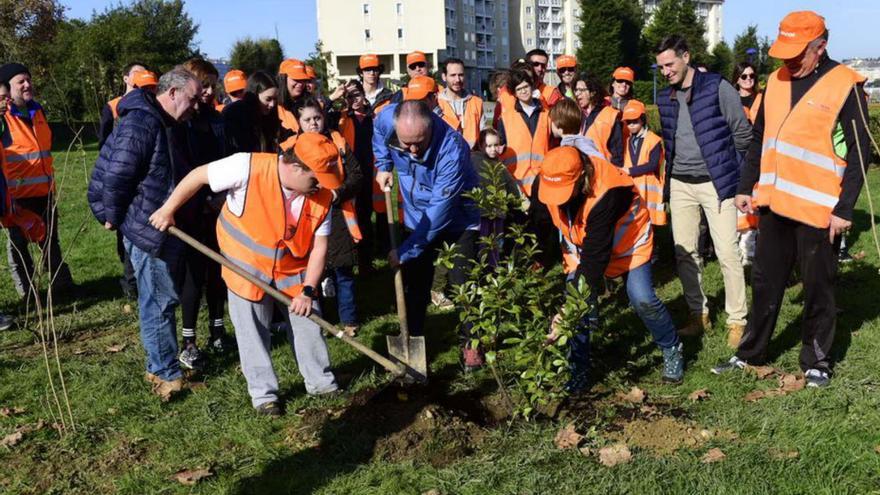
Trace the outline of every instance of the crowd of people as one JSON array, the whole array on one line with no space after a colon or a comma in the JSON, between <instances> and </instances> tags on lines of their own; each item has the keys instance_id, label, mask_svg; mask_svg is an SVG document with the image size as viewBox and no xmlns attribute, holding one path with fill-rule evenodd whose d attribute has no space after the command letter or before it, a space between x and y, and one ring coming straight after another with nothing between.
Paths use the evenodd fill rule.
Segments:
<instances>
[{"instance_id":1,"label":"crowd of people","mask_svg":"<svg viewBox=\"0 0 880 495\"><path fill-rule=\"evenodd\" d=\"M324 95L313 69L295 58L283 61L276 74L230 70L223 79L223 102L218 95L219 72L206 60L192 59L159 76L143 63L132 62L124 69L125 94L108 102L101 115L99 156L88 188L88 201L96 219L116 235L124 295L137 300L148 383L164 401L183 388L183 370L202 368L208 354L237 351L254 409L272 416L283 414L269 349L272 330L285 329L309 394L320 395L338 391L324 337L308 316L321 311L319 301L336 304L343 331L353 336L359 331L358 285L375 273L373 261L383 258L403 273L408 324L412 335L423 335L428 306L453 307L445 292L464 281L488 225L468 192L485 184L485 170L501 169L506 190L522 202L504 221L525 225L542 248L534 267L548 271L561 263L568 281L586 280L593 308L582 320L570 344L568 393L590 388L590 333L601 326L601 295L608 279L621 278L631 305L663 353L662 380L679 384L684 376L683 337L697 337L713 325L702 279L701 225L706 227L723 275L727 341L736 354L711 370L720 373L763 362L795 262L804 284L802 368L809 386L826 386L831 379L836 312L834 285L841 239L849 228L868 159L863 77L827 56L828 31L823 18L812 12L793 12L783 19L769 55L784 62L760 90L754 65L739 62L731 79L696 67L685 39L673 33L656 46L656 63L669 85L657 94L660 129L649 129L645 103L634 98L635 70L622 66L609 75L578 72L578 59L568 54L555 59L559 85L544 83L550 57L537 48L490 78L495 113L483 116L484 100L466 90L466 63L453 57L443 61L435 78L428 56L416 50L406 57L408 83L400 89L389 84L379 55L360 55L356 79L341 82ZM0 101L6 202L0 204L9 233L9 260L15 287L23 297L33 289L27 242L40 241L56 292L75 287L58 245L50 130L25 66L12 63L0 67ZM653 288L652 265L661 261L654 244L670 224L676 266L691 317L680 329ZM167 233L173 224L293 300L284 312L260 288ZM434 268L442 244L454 242L458 255L451 270ZM462 339L462 364L469 370L483 366L482 352ZM398 218L406 237L395 250L389 243L388 215ZM200 349L196 329L203 296L207 303L208 337ZM43 219L45 232L32 232L20 218L24 210ZM396 186L398 212L387 211L383 195ZM747 302L745 269L752 264L753 304ZM548 320L548 339L555 339L561 316ZM182 306L182 342L177 339L176 306ZM223 326L227 306L234 329L234 340Z\"/></svg>"}]
</instances>

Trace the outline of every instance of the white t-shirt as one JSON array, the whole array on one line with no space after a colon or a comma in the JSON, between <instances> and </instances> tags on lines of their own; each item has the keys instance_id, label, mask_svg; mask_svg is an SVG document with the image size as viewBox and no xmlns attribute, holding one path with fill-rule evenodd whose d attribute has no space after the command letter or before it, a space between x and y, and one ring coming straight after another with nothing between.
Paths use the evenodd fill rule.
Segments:
<instances>
[{"instance_id":1,"label":"white t-shirt","mask_svg":"<svg viewBox=\"0 0 880 495\"><path fill-rule=\"evenodd\" d=\"M237 153L230 156L208 164L208 178L209 186L214 193L227 191L226 202L231 212L236 215L241 215L243 211L249 178L251 153ZM295 221L299 220L304 205L305 195L299 195L291 203L291 216ZM331 215L329 211L324 220L316 231L315 236L329 236L331 232ZM286 199L295 193L286 189L281 188Z\"/></svg>"}]
</instances>

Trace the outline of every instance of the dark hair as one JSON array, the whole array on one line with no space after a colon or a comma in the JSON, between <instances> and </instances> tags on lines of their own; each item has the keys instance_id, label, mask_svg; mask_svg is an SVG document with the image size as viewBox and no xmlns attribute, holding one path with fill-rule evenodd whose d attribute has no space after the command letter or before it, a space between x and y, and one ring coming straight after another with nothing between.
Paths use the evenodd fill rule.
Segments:
<instances>
[{"instance_id":1,"label":"dark hair","mask_svg":"<svg viewBox=\"0 0 880 495\"><path fill-rule=\"evenodd\" d=\"M506 84L510 76L510 71L506 69L501 69L489 75L489 87L490 93L494 95L496 91L502 87L506 87Z\"/></svg>"},{"instance_id":2,"label":"dark hair","mask_svg":"<svg viewBox=\"0 0 880 495\"><path fill-rule=\"evenodd\" d=\"M359 65L356 69L356 73L361 80L363 79L363 69L361 69ZM378 66L379 72L380 75L385 72L385 68L384 64L380 63Z\"/></svg>"},{"instance_id":3,"label":"dark hair","mask_svg":"<svg viewBox=\"0 0 880 495\"><path fill-rule=\"evenodd\" d=\"M526 82L534 89L534 82L531 74L523 70L511 70L510 75L507 81L506 86L510 94L515 96L516 92L516 87L520 85L521 83Z\"/></svg>"},{"instance_id":4,"label":"dark hair","mask_svg":"<svg viewBox=\"0 0 880 495\"><path fill-rule=\"evenodd\" d=\"M304 109L308 108L312 108L323 114L323 108L320 103L316 98L310 96L300 100L300 101L295 104L292 110L298 121Z\"/></svg>"},{"instance_id":5,"label":"dark hair","mask_svg":"<svg viewBox=\"0 0 880 495\"><path fill-rule=\"evenodd\" d=\"M738 80L745 70L751 68L753 71L756 78L757 78L757 70L754 65L747 61L743 61L736 64L733 71L732 76L731 82L738 91L740 89ZM753 85L752 92L753 95L757 93L757 79L755 79L755 84Z\"/></svg>"},{"instance_id":6,"label":"dark hair","mask_svg":"<svg viewBox=\"0 0 880 495\"><path fill-rule=\"evenodd\" d=\"M550 110L549 118L555 125L561 129L564 134L578 134L580 130L583 117L583 114L577 103L572 100L567 98L563 98L556 103Z\"/></svg>"},{"instance_id":7,"label":"dark hair","mask_svg":"<svg viewBox=\"0 0 880 495\"><path fill-rule=\"evenodd\" d=\"M0 81L0 88L4 88L8 91L7 92L11 91L11 88L8 82L9 81Z\"/></svg>"},{"instance_id":8,"label":"dark hair","mask_svg":"<svg viewBox=\"0 0 880 495\"><path fill-rule=\"evenodd\" d=\"M258 95L267 89L276 88L278 87L274 77L263 71L256 71L248 77L246 91L255 95Z\"/></svg>"},{"instance_id":9,"label":"dark hair","mask_svg":"<svg viewBox=\"0 0 880 495\"><path fill-rule=\"evenodd\" d=\"M280 73L277 76L277 85L279 92L278 104L289 110L293 111L293 107L299 102L294 101L289 92L287 83L288 77L286 74ZM300 97L301 100L309 96L308 86L302 80L304 88L303 93Z\"/></svg>"},{"instance_id":10,"label":"dark hair","mask_svg":"<svg viewBox=\"0 0 880 495\"><path fill-rule=\"evenodd\" d=\"M518 71L524 71L529 74L532 80L531 83L533 87L537 87L538 83L536 74L533 67L530 63L523 59L518 59L512 63L510 68L511 72Z\"/></svg>"},{"instance_id":11,"label":"dark hair","mask_svg":"<svg viewBox=\"0 0 880 495\"><path fill-rule=\"evenodd\" d=\"M668 50L673 50L677 56L681 57L686 52L690 52L689 46L685 38L679 35L675 34L666 37L662 39L656 48L655 53L659 54Z\"/></svg>"},{"instance_id":12,"label":"dark hair","mask_svg":"<svg viewBox=\"0 0 880 495\"><path fill-rule=\"evenodd\" d=\"M634 84L628 81L624 81L628 83L629 88L627 94L623 98L629 99L633 99L634 93ZM609 85L607 91L607 95L614 95L613 87L614 79L612 81Z\"/></svg>"},{"instance_id":13,"label":"dark hair","mask_svg":"<svg viewBox=\"0 0 880 495\"><path fill-rule=\"evenodd\" d=\"M526 53L525 58L527 60L529 60L532 56L537 55L543 56L549 60L549 56L547 52L542 49L538 48L536 48L531 50Z\"/></svg>"},{"instance_id":14,"label":"dark hair","mask_svg":"<svg viewBox=\"0 0 880 495\"><path fill-rule=\"evenodd\" d=\"M195 76L203 85L207 83L210 77L219 78L219 74L216 68L212 63L200 58L194 58L187 61L183 64L184 67L195 75Z\"/></svg>"},{"instance_id":15,"label":"dark hair","mask_svg":"<svg viewBox=\"0 0 880 495\"><path fill-rule=\"evenodd\" d=\"M127 75L130 73L132 68L136 66L140 66L145 68L145 69L149 70L149 67L145 64L139 61L132 61L124 66L123 71L124 74Z\"/></svg>"},{"instance_id":16,"label":"dark hair","mask_svg":"<svg viewBox=\"0 0 880 495\"><path fill-rule=\"evenodd\" d=\"M478 141L478 145L485 146L486 137L491 135L497 137L502 144L506 144L504 140L499 132L493 128L489 127L490 128L485 128L480 131Z\"/></svg>"},{"instance_id":17,"label":"dark hair","mask_svg":"<svg viewBox=\"0 0 880 495\"><path fill-rule=\"evenodd\" d=\"M572 84L575 89L578 82L583 82L591 93L590 102L592 106L597 107L602 106L607 95L605 88L602 86L596 78L584 72L580 73Z\"/></svg>"},{"instance_id":18,"label":"dark hair","mask_svg":"<svg viewBox=\"0 0 880 495\"><path fill-rule=\"evenodd\" d=\"M447 68L449 64L456 64L464 66L465 65L462 59L451 57L444 60L443 65L443 73L446 74L447 72Z\"/></svg>"}]
</instances>

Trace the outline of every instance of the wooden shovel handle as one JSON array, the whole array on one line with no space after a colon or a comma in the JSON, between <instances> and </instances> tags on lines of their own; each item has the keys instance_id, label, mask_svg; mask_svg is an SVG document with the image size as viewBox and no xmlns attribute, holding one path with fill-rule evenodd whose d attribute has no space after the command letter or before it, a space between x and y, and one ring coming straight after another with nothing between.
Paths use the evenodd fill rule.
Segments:
<instances>
[{"instance_id":1,"label":"wooden shovel handle","mask_svg":"<svg viewBox=\"0 0 880 495\"><path fill-rule=\"evenodd\" d=\"M404 287L401 266L395 268L394 278L398 318L400 322L400 335L408 339L409 335L405 297L404 296ZM387 188L384 192L389 230L390 241L392 249L397 250L398 244L397 224L394 219L391 189Z\"/></svg>"}]
</instances>

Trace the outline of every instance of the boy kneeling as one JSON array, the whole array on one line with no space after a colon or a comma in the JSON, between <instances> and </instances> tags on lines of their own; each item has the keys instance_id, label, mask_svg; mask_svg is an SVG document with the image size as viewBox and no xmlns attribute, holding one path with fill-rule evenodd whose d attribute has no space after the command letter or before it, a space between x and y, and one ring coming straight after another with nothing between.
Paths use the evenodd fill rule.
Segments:
<instances>
[{"instance_id":1,"label":"boy kneeling","mask_svg":"<svg viewBox=\"0 0 880 495\"><path fill-rule=\"evenodd\" d=\"M163 206L150 217L152 225L162 231L174 224L174 212L201 188L207 184L214 193L227 190L227 198L217 222L218 241L222 254L234 263L291 297L289 338L308 393L312 395L331 393L338 389L330 364L328 350L319 326L306 317L319 309L314 291L324 270L330 228L331 190L341 185L337 162L338 150L329 139L316 133L304 133L295 146L280 156L269 153L239 153L197 168L184 178ZM241 364L253 405L258 412L273 416L282 415L277 395L278 383L270 357L270 327L275 301L259 288L224 267L221 273L228 288L229 310L235 330Z\"/></svg>"}]
</instances>

